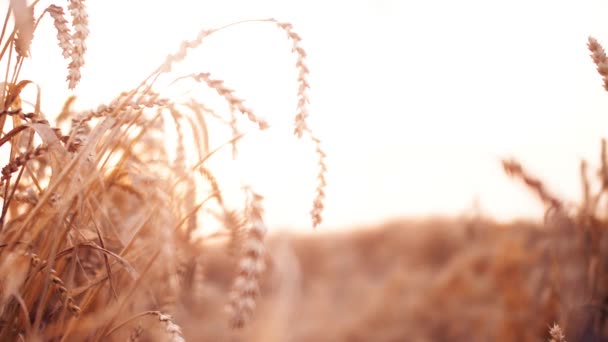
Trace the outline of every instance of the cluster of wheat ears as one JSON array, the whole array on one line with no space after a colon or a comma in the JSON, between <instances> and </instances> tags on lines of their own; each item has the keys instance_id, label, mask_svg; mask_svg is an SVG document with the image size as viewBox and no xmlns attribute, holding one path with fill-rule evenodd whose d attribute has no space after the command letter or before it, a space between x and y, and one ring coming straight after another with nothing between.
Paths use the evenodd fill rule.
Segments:
<instances>
[{"instance_id":1,"label":"cluster of wheat ears","mask_svg":"<svg viewBox=\"0 0 608 342\"><path fill-rule=\"evenodd\" d=\"M171 77L172 67L184 59L189 50L199 47L207 37L237 23L215 29L201 30L193 40L186 41L136 88L119 94L113 101L94 110L79 112L72 109L73 97L67 100L61 113L50 117L41 112L40 96L30 101L21 98L22 89L36 86L35 80L20 80L21 65L27 61L37 25L42 20L53 20L61 53L68 61L67 80L70 90L78 85L84 64L88 31L88 17L84 0L69 0L66 10L56 4L41 9L38 1L10 0L0 37L0 59L7 67L0 95L0 146L7 157L0 178L1 213L0 219L0 340L87 340L92 341L154 339L176 341L184 340L178 323L171 316L180 301L191 300L200 285L206 238L194 233L203 224L199 212L213 212L231 246L236 269L231 293L226 293L226 322L234 327L242 327L253 313L259 293L259 278L265 267L264 237L267 230L263 218L262 197L250 188L244 188L244 204L232 209L224 202L221 190L207 162L220 149L230 146L235 148L244 134L236 124L243 117L261 130L270 127L235 92L209 73L201 72L185 77L214 90L227 104L225 112L215 111L193 98L180 102L166 96L154 87L160 77ZM298 99L294 133L298 138L307 137L316 146L319 167L318 182L311 215L314 227L321 222L325 181L325 155L307 123L308 71L300 37L289 24L272 19L248 21L270 24L285 32L295 55ZM222 146L209 146L209 120L227 124L235 134ZM165 142L171 136L166 133L167 122L177 131L174 157L170 158ZM187 146L195 146L197 159L187 158Z\"/></svg>"}]
</instances>

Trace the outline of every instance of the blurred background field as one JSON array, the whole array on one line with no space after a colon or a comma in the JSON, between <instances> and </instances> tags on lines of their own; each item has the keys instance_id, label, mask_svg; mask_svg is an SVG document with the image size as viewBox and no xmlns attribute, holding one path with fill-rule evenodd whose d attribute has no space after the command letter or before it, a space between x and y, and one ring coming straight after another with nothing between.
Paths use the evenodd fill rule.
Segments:
<instances>
[{"instance_id":1,"label":"blurred background field","mask_svg":"<svg viewBox=\"0 0 608 342\"><path fill-rule=\"evenodd\" d=\"M589 293L586 289L587 269L586 253L577 245L574 230L555 230L555 226L543 228L529 223L498 224L480 217L466 219L399 220L347 232L320 233L314 235L273 234L268 243L272 257L271 266L262 283L262 298L254 320L242 331L228 330L222 318L215 314L223 302L218 300L230 285L231 274L226 264L225 251L221 249L205 263L206 284L199 302L191 302L179 317L190 323L184 326L185 335L207 341L515 341L534 341L549 340L549 327L557 321L566 330L569 341L603 341L602 337L596 333L597 324L603 327L601 311L585 306ZM206 323L188 319L194 315Z\"/></svg>"}]
</instances>

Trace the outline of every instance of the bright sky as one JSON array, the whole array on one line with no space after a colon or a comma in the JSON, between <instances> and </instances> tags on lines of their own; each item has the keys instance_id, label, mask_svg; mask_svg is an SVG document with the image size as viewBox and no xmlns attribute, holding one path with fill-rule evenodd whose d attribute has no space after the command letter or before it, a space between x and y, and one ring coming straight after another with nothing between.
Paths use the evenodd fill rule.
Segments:
<instances>
[{"instance_id":1,"label":"bright sky","mask_svg":"<svg viewBox=\"0 0 608 342\"><path fill-rule=\"evenodd\" d=\"M451 0L439 1L359 0L310 1L262 0L187 1L104 0L88 2L91 30L82 82L77 91L79 108L95 107L122 91L131 88L176 50L183 39L193 39L201 28L213 27L242 19L272 17L293 23L309 56L312 125L324 143L328 156L329 174L324 229L368 223L407 215L459 214L478 197L484 210L500 219L542 215L542 208L526 190L503 175L498 158L512 155L541 177L559 194L576 200L579 195L578 159L585 156L596 163L600 141L608 126L608 98L585 47L589 34L608 44L607 5L602 1ZM208 71L238 92L256 112L268 118L276 127L267 134L253 136L245 142L240 167L247 168L249 181L266 197L267 222L272 226L308 227L316 171L312 144L291 138L297 75L287 36L270 24L246 24L211 37L183 64L183 73ZM58 111L67 95L65 63L61 58L51 21L47 19L36 34L29 67L24 75L41 84L46 112ZM232 165L222 164L216 172L230 177Z\"/></svg>"}]
</instances>

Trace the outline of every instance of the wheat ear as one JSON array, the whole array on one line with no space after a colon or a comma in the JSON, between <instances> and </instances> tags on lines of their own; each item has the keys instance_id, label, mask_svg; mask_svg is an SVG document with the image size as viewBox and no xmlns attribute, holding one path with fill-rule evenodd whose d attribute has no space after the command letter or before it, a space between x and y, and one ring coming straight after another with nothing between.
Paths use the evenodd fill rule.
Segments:
<instances>
[{"instance_id":1,"label":"wheat ear","mask_svg":"<svg viewBox=\"0 0 608 342\"><path fill-rule=\"evenodd\" d=\"M604 89L608 91L608 60L605 51L599 42L593 37L589 37L587 46L591 52L591 56L595 65L596 63L598 73L603 77L603 83Z\"/></svg>"},{"instance_id":2,"label":"wheat ear","mask_svg":"<svg viewBox=\"0 0 608 342\"><path fill-rule=\"evenodd\" d=\"M566 339L560 326L556 323L550 328L550 334L551 338L549 342L566 342Z\"/></svg>"},{"instance_id":3,"label":"wheat ear","mask_svg":"<svg viewBox=\"0 0 608 342\"><path fill-rule=\"evenodd\" d=\"M33 38L35 27L35 20L33 11L33 7L29 7L26 0L11 0L10 3L12 9L15 22L16 35L15 40L15 50L20 57L25 57L29 56L29 50Z\"/></svg>"},{"instance_id":4,"label":"wheat ear","mask_svg":"<svg viewBox=\"0 0 608 342\"><path fill-rule=\"evenodd\" d=\"M261 203L262 197L259 195L250 191L250 199L248 207L248 215L251 225L247 234L247 237L242 248L243 255L238 266L238 275L234 281L230 295L230 301L227 310L230 315L230 325L234 328L241 328L248 322L256 306L256 300L259 295L260 291L259 285L260 277L266 266L264 258L265 254L264 238L268 229L262 219L263 213L263 209Z\"/></svg>"},{"instance_id":5,"label":"wheat ear","mask_svg":"<svg viewBox=\"0 0 608 342\"><path fill-rule=\"evenodd\" d=\"M81 79L81 70L85 63L84 56L87 48L86 45L86 40L89 34L88 25L88 15L86 11L86 7L83 0L70 0L68 7L72 16L72 25L74 29L74 32L72 36L72 42L71 61L68 68L68 77L67 77L69 89L74 89Z\"/></svg>"},{"instance_id":6,"label":"wheat ear","mask_svg":"<svg viewBox=\"0 0 608 342\"><path fill-rule=\"evenodd\" d=\"M65 14L63 8L59 6L54 5L50 5L46 10L49 14L53 20L55 27L57 31L57 37L59 45L62 51L62 55L65 59L69 58L72 54L72 36L70 30L68 26L68 22L65 18Z\"/></svg>"}]
</instances>

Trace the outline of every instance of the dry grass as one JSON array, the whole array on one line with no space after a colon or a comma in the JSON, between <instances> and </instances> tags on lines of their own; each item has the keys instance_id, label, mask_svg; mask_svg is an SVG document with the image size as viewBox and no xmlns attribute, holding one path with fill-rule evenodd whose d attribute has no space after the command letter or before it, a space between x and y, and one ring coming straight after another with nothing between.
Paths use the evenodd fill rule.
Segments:
<instances>
[{"instance_id":1,"label":"dry grass","mask_svg":"<svg viewBox=\"0 0 608 342\"><path fill-rule=\"evenodd\" d=\"M263 197L250 189L245 189L243 207L230 208L223 200L222 192L207 162L221 149L231 145L236 150L244 133L238 130L239 112L262 131L270 124L260 117L224 82L206 72L197 72L184 77L171 76L171 69L209 36L239 23L202 31L192 41L186 41L136 88L122 92L110 103L91 111L77 112L72 109L73 98L68 99L61 113L49 116L42 112L39 99L20 99L24 87L35 87L35 80L21 80L20 67L27 59L37 25L41 20L52 20L57 31L59 51L68 60L67 79L69 89L77 88L85 62L88 31L88 15L85 0L70 0L65 8L56 3L42 9L37 1L11 0L0 39L0 60L7 66L0 99L0 148L6 157L0 180L2 211L0 215L0 315L0 340L52 341L185 340L181 325L200 318L182 315L193 302L201 302L207 280L204 269L210 242L219 238L229 241L233 253L225 258L234 285L214 298L223 303L214 308L214 317L223 321L226 329L245 326L254 314L261 279L266 263ZM307 68L301 39L288 23L267 19L247 21L273 25L286 33L296 58L295 87L299 98L295 118L295 135L310 138L319 155L320 182L313 205L312 225L320 225L325 183L324 154L308 126ZM227 112L212 110L195 98L184 99L166 98L156 85L158 80L168 78L178 82L190 80L212 89L227 102ZM232 129L234 136L222 146L210 146L210 127L225 125ZM197 230L214 220L224 228L211 238L197 235ZM173 152L166 151L168 139L178 139ZM173 124L177 137L166 131L167 124Z\"/></svg>"},{"instance_id":2,"label":"dry grass","mask_svg":"<svg viewBox=\"0 0 608 342\"><path fill-rule=\"evenodd\" d=\"M608 223L608 162L606 142L602 141L596 177L589 177L589 162L581 161L582 202L575 206L556 196L514 159L502 162L507 175L523 182L547 207L543 225L521 222L505 225L477 216L472 219L401 221L348 233L318 234L314 236L267 235L262 196L250 188L243 189L243 207L229 208L208 161L220 150L231 146L235 152L243 136L241 120L262 131L271 125L221 79L203 70L179 78L171 74L172 68L213 34L243 22L200 31L194 39L186 41L135 89L123 91L112 101L86 113L72 110L73 97L66 100L63 112L48 116L42 112L39 99L21 99L22 90L37 84L19 77L22 63L26 62L39 20L52 20L57 31L59 51L69 62L66 73L69 88L77 88L85 62L88 16L84 0L70 0L66 8L54 4L40 9L38 1L11 0L0 36L0 60L7 66L0 98L0 147L6 160L0 176L0 340L49 341L186 341L513 341L608 341L608 240L605 233ZM291 24L267 19L247 21L274 25L284 32L295 56L295 87L298 97L294 119L294 136L309 138L318 156L318 182L311 212L312 226L322 222L326 180L325 152L308 125L308 69L301 39ZM167 98L157 81L167 79L213 89L227 104L225 113L194 98L183 99ZM590 37L587 47L608 91L608 58L598 41ZM217 125L227 127L233 137L221 146L211 146L209 136ZM213 237L199 237L196 230L215 221L223 228ZM175 150L167 151L168 139L176 139ZM172 125L175 136L164 129Z\"/></svg>"}]
</instances>

